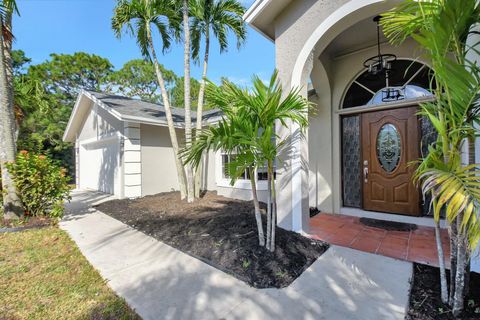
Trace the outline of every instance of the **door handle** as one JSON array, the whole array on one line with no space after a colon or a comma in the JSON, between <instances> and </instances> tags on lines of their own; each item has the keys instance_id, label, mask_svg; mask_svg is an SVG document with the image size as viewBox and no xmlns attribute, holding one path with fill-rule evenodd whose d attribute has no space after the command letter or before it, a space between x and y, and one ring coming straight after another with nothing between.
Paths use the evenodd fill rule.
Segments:
<instances>
[{"instance_id":1,"label":"door handle","mask_svg":"<svg viewBox=\"0 0 480 320\"><path fill-rule=\"evenodd\" d=\"M368 167L364 167L363 171L364 175L364 182L367 183L368 183Z\"/></svg>"}]
</instances>

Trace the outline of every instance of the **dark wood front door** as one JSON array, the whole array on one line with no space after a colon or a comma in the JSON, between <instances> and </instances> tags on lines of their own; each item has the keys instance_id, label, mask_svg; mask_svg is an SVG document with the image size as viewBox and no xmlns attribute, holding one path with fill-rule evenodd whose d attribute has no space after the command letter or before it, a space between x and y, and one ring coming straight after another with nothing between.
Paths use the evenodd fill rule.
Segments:
<instances>
[{"instance_id":1,"label":"dark wood front door","mask_svg":"<svg viewBox=\"0 0 480 320\"><path fill-rule=\"evenodd\" d=\"M415 167L409 163L419 158L419 133L416 107L395 109L361 114L363 189L363 206L365 210L377 211L410 215L420 215L420 196L418 188L413 184L412 179Z\"/></svg>"}]
</instances>

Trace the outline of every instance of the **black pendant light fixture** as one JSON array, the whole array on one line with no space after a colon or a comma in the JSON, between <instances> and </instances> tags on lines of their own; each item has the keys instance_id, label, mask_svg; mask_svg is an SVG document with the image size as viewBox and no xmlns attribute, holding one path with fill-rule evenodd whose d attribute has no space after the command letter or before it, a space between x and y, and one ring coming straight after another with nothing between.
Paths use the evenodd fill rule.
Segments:
<instances>
[{"instance_id":1,"label":"black pendant light fixture","mask_svg":"<svg viewBox=\"0 0 480 320\"><path fill-rule=\"evenodd\" d=\"M376 16L373 20L377 26L377 55L371 57L364 61L364 67L368 70L369 77L373 80L377 80L383 76L385 82L385 86L382 90L382 102L388 102L402 100L404 99L404 96L399 88L390 87L389 80L389 76L393 70L392 67L392 63L396 61L397 57L393 54L382 54L380 46L380 16Z\"/></svg>"},{"instance_id":2,"label":"black pendant light fixture","mask_svg":"<svg viewBox=\"0 0 480 320\"><path fill-rule=\"evenodd\" d=\"M368 69L369 74L372 76L385 76L386 81L386 85L388 88L388 74L391 72L392 62L398 58L393 54L382 54L380 47L380 22L381 16L376 16L373 20L377 25L377 55L371 57L364 61L364 67Z\"/></svg>"}]
</instances>

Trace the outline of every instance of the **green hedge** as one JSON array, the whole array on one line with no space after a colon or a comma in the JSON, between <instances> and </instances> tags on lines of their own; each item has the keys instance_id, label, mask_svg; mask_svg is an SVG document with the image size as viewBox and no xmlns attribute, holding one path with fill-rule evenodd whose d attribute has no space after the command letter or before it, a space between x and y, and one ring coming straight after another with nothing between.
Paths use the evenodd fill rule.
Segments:
<instances>
[{"instance_id":1,"label":"green hedge","mask_svg":"<svg viewBox=\"0 0 480 320\"><path fill-rule=\"evenodd\" d=\"M7 164L7 168L13 175L13 179L16 185L17 190L25 208L25 214L28 216L40 216L42 215L59 218L63 216L64 208L64 202L70 199L70 189L68 183L70 178L66 174L66 170L55 164L48 156L31 153L22 149L17 156L16 162Z\"/></svg>"}]
</instances>

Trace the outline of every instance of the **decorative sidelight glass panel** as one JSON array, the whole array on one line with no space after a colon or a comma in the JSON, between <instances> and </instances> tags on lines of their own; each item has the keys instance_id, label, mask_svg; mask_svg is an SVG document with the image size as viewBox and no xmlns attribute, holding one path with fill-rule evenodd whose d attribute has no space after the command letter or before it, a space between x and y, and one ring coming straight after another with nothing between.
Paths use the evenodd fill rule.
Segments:
<instances>
[{"instance_id":1,"label":"decorative sidelight glass panel","mask_svg":"<svg viewBox=\"0 0 480 320\"><path fill-rule=\"evenodd\" d=\"M387 123L379 130L377 138L377 157L382 168L388 173L393 172L398 166L401 154L401 140L400 135L397 129L393 124Z\"/></svg>"},{"instance_id":2,"label":"decorative sidelight glass panel","mask_svg":"<svg viewBox=\"0 0 480 320\"><path fill-rule=\"evenodd\" d=\"M361 163L360 156L361 158L360 141L360 117L356 115L354 116L350 116L342 118L342 173L343 179L342 183L343 191L343 205L350 207L361 207L362 196L361 181Z\"/></svg>"}]
</instances>

